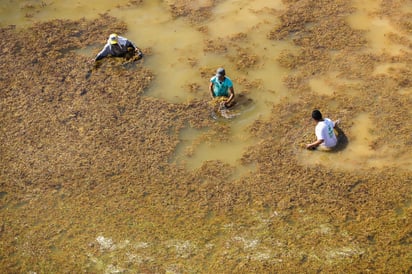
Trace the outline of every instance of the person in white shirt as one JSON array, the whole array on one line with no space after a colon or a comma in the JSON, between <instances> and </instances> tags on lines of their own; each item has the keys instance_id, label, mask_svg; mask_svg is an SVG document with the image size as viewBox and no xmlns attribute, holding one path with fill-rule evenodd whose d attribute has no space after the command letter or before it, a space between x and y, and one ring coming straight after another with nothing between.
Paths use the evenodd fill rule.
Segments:
<instances>
[{"instance_id":1,"label":"person in white shirt","mask_svg":"<svg viewBox=\"0 0 412 274\"><path fill-rule=\"evenodd\" d=\"M317 139L315 142L306 145L306 148L312 150L318 148L329 150L336 146L337 140L334 130L335 126L339 124L339 120L333 121L328 118L323 118L321 112L317 109L312 112L312 117L316 124L315 132Z\"/></svg>"}]
</instances>

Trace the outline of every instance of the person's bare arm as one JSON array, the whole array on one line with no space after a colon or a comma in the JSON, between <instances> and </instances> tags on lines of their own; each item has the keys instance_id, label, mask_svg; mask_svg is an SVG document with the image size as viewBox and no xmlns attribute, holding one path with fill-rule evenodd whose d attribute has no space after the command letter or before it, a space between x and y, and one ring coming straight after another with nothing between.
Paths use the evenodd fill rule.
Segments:
<instances>
[{"instance_id":1,"label":"person's bare arm","mask_svg":"<svg viewBox=\"0 0 412 274\"><path fill-rule=\"evenodd\" d=\"M312 143L307 145L306 148L309 149L313 149L317 147L325 141L322 139L320 139Z\"/></svg>"},{"instance_id":2,"label":"person's bare arm","mask_svg":"<svg viewBox=\"0 0 412 274\"><path fill-rule=\"evenodd\" d=\"M209 89L210 94L212 99L215 97L213 91L213 84L214 83L210 82Z\"/></svg>"},{"instance_id":3,"label":"person's bare arm","mask_svg":"<svg viewBox=\"0 0 412 274\"><path fill-rule=\"evenodd\" d=\"M235 96L234 89L235 88L231 87L229 89L230 95L228 99L227 101L226 99L225 106L230 106L230 105L233 100Z\"/></svg>"}]
</instances>

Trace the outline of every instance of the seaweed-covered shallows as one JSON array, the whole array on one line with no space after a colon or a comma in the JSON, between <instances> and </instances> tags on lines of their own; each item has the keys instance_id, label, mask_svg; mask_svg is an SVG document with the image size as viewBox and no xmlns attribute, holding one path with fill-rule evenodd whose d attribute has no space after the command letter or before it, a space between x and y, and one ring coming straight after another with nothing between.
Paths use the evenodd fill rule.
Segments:
<instances>
[{"instance_id":1,"label":"seaweed-covered shallows","mask_svg":"<svg viewBox=\"0 0 412 274\"><path fill-rule=\"evenodd\" d=\"M332 113L344 121L349 139L357 133L350 131L353 113L369 112L379 134L373 145L376 150L386 145L400 153L410 153L411 100L407 75L411 74L411 59L406 52L397 57L366 53L361 32L350 30L341 19L334 27L335 37L321 20L352 12L344 0L339 6L332 1L296 1L289 1L281 23L268 36L272 39L289 39L295 35L298 54L287 52L280 57L280 63L294 70L285 80L293 99L272 106L272 114L268 120L256 120L249 130L256 138L256 144L243 154L241 165L255 167L253 173L233 180L233 167L220 161L207 161L198 169L191 171L170 161L177 146L179 129L189 126L208 130L204 138L217 136L226 142L230 132L230 123L212 121L207 101L182 104L171 104L142 95L155 77L141 62L125 69L120 60L110 60L86 77L89 66L86 59L72 51L104 40L108 31L125 32L125 24L106 16L93 22L57 20L36 25L27 30L1 29L2 66L0 66L0 120L2 131L0 135L0 269L4 272L70 273L87 272L197 273L206 272L231 273L300 272L305 269L315 272L408 272L411 268L411 171L395 168L342 171L322 166L306 167L299 164L299 143L306 139L305 118L312 106L327 105ZM307 84L308 79L331 69L357 81L353 86L343 85L335 97L315 94ZM407 66L384 75L374 75L371 69L381 62L404 62ZM406 18L401 16L399 27L407 28ZM356 89L356 97L344 90L350 87ZM389 142L394 133L400 137L396 143ZM249 59L239 69L252 67ZM321 41L321 47L313 49L314 41ZM407 96L398 96L400 91L405 91Z\"/></svg>"}]
</instances>

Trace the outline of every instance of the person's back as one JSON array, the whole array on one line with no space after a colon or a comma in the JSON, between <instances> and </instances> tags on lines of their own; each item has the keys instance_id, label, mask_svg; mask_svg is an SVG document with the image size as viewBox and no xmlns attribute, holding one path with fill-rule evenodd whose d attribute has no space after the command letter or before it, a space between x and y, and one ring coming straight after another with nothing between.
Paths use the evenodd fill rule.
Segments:
<instances>
[{"instance_id":1,"label":"person's back","mask_svg":"<svg viewBox=\"0 0 412 274\"><path fill-rule=\"evenodd\" d=\"M324 141L322 145L329 148L332 147L336 146L337 142L337 139L333 129L334 127L334 122L328 118L324 118L324 120L319 122L316 126L315 132L318 139L323 139Z\"/></svg>"},{"instance_id":2,"label":"person's back","mask_svg":"<svg viewBox=\"0 0 412 274\"><path fill-rule=\"evenodd\" d=\"M111 34L108 39L106 44L102 50L103 51L99 52L95 58L95 62L96 61L100 60L108 56L119 57L123 57L128 53L130 48L132 53L137 52L140 58L142 55L141 51L130 41L126 38L121 36L119 36L116 34Z\"/></svg>"},{"instance_id":3,"label":"person's back","mask_svg":"<svg viewBox=\"0 0 412 274\"><path fill-rule=\"evenodd\" d=\"M334 132L334 128L340 120L334 122L328 118L323 118L321 112L317 109L312 112L312 118L316 123L315 132L317 139L315 142L306 145L306 149L315 149L319 147L322 148L326 148L326 150L329 150L337 145L337 140L336 136Z\"/></svg>"}]
</instances>

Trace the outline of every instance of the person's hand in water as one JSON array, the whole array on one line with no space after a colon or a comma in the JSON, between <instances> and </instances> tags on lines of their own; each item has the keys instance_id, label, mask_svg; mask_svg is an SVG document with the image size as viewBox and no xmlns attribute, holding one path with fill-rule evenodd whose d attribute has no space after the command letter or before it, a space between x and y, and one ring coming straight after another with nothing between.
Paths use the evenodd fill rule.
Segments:
<instances>
[{"instance_id":1,"label":"person's hand in water","mask_svg":"<svg viewBox=\"0 0 412 274\"><path fill-rule=\"evenodd\" d=\"M224 101L220 103L220 107L223 108L230 108L231 106L230 102L226 101Z\"/></svg>"},{"instance_id":2,"label":"person's hand in water","mask_svg":"<svg viewBox=\"0 0 412 274\"><path fill-rule=\"evenodd\" d=\"M143 53L142 52L139 48L135 48L135 54L139 57L137 58L142 58L143 57Z\"/></svg>"},{"instance_id":3,"label":"person's hand in water","mask_svg":"<svg viewBox=\"0 0 412 274\"><path fill-rule=\"evenodd\" d=\"M310 150L314 150L317 148L311 145L306 145L306 149Z\"/></svg>"}]
</instances>

